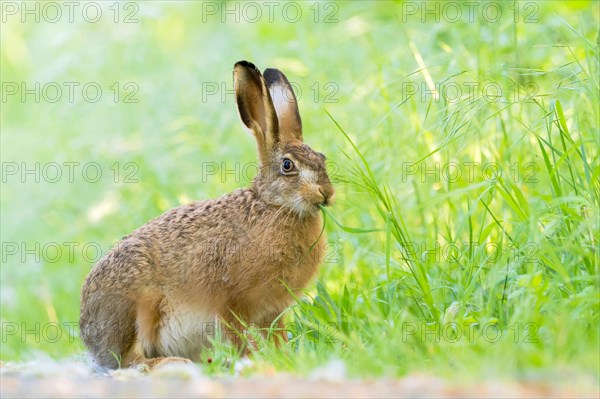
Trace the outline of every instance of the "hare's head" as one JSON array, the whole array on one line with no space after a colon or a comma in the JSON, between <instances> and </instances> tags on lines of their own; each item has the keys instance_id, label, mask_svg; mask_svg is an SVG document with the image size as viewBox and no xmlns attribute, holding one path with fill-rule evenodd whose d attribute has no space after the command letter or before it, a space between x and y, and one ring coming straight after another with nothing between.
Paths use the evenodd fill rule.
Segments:
<instances>
[{"instance_id":1,"label":"hare's head","mask_svg":"<svg viewBox=\"0 0 600 399\"><path fill-rule=\"evenodd\" d=\"M269 203L285 207L301 216L317 214L320 205L329 205L333 201L334 189L327 174L324 155L313 150L303 142L301 120L295 95L292 88L284 74L276 69L266 69L263 77L260 72L253 64L246 61L240 61L234 65L234 80L237 105L243 123L256 137L261 168L253 184L259 196Z\"/></svg>"}]
</instances>

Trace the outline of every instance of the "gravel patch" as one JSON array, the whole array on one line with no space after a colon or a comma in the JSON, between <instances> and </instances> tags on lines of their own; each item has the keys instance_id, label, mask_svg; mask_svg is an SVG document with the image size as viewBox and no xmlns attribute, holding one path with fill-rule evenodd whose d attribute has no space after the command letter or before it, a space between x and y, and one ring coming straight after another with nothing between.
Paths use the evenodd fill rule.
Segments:
<instances>
[{"instance_id":1,"label":"gravel patch","mask_svg":"<svg viewBox=\"0 0 600 399\"><path fill-rule=\"evenodd\" d=\"M174 397L229 398L261 397L270 398L396 398L400 397L417 398L439 397L450 398L537 398L541 397L562 398L585 397L600 398L600 390L594 382L565 386L552 383L482 382L466 386L425 374L412 374L400 379L353 379L346 376L342 366L335 362L303 378L283 373L255 376L210 377L202 374L201 369L196 365L173 364L148 372L144 370L128 369L99 373L92 370L86 364L74 362L65 364L30 363L26 364L7 364L0 366L1 389L0 394L1 398L95 398L99 397L114 398L170 398Z\"/></svg>"}]
</instances>

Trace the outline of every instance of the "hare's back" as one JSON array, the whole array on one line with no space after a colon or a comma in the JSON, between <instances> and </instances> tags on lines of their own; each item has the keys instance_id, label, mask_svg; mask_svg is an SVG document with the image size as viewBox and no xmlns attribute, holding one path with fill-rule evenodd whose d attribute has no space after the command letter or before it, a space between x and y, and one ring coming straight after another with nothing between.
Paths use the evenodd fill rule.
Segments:
<instances>
[{"instance_id":1,"label":"hare's back","mask_svg":"<svg viewBox=\"0 0 600 399\"><path fill-rule=\"evenodd\" d=\"M222 271L232 260L231 253L244 246L248 240L257 212L260 202L256 200L252 191L243 189L215 199L194 202L174 208L149 222L124 239L130 249L134 245L137 250L130 252L142 252L148 255L144 267L151 271L152 281L143 281L143 283L177 284L182 290L188 286L209 285L222 279Z\"/></svg>"}]
</instances>

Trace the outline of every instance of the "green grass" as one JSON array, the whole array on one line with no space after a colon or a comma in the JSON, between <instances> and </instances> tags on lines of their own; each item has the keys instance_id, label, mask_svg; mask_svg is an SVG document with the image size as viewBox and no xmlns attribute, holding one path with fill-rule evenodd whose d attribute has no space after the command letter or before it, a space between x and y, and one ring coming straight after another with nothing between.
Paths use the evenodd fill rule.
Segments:
<instances>
[{"instance_id":1,"label":"green grass","mask_svg":"<svg viewBox=\"0 0 600 399\"><path fill-rule=\"evenodd\" d=\"M56 103L10 98L1 105L1 152L3 165L78 162L72 184L66 174L56 183L3 173L1 200L2 268L2 361L23 361L42 356L66 358L84 350L75 330L70 336L64 324L78 321L80 286L93 264L95 247L104 251L139 225L170 208L192 200L214 197L248 184L247 179L201 173L208 162L245 165L256 160L254 142L241 128L232 94L202 95L208 81L231 87L231 66L241 58L282 69L302 91L299 101L307 143L328 155L338 199L333 208L325 209L329 250L317 282L283 315L293 339L283 349L265 341L248 373L274 370L305 374L332 359L342 359L352 376L400 376L420 370L452 378L500 377L516 379L597 378L600 368L598 243L600 210L599 123L600 116L598 24L600 10L595 2L538 2L533 23L515 22L507 3L502 8L504 17L493 23L484 20L432 23L402 14L403 2L339 2L338 23L313 22L312 2L302 3L305 18L293 24L281 20L238 24L209 17L203 24L201 3L141 3L137 24L115 24L109 17L97 23L22 23L12 18L2 26L2 82L99 82L104 94L98 103L62 100ZM230 373L226 359L237 359L233 349L217 342L207 373ZM119 82L121 97L132 90L127 81L137 84L136 103L114 103L112 83ZM81 176L82 165L96 161L103 173L98 182L90 183ZM439 99L426 90L428 81L438 85ZM51 323L61 323L63 335L57 338ZM462 89L462 99L455 98L455 87Z\"/></svg>"}]
</instances>

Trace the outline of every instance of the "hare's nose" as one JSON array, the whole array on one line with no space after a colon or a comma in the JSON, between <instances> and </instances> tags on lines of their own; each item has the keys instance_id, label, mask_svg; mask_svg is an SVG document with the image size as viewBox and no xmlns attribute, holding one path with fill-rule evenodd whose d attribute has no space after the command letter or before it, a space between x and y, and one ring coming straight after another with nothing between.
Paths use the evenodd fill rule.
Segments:
<instances>
[{"instance_id":1,"label":"hare's nose","mask_svg":"<svg viewBox=\"0 0 600 399\"><path fill-rule=\"evenodd\" d=\"M334 189L330 186L319 186L319 191L323 198L323 202L322 203L323 205L328 206L332 204L334 200L335 194Z\"/></svg>"}]
</instances>

